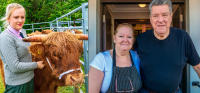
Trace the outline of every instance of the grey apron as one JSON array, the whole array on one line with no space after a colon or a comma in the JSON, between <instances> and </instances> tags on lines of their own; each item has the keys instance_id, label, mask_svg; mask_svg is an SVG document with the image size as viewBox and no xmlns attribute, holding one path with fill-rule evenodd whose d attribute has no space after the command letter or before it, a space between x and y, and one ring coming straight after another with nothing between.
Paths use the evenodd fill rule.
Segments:
<instances>
[{"instance_id":1,"label":"grey apron","mask_svg":"<svg viewBox=\"0 0 200 93\"><path fill-rule=\"evenodd\" d=\"M140 77L138 72L134 64L132 57L131 56L132 66L130 67L117 67L116 64L116 58L115 49L113 49L113 66L112 77L109 89L108 89L107 93L137 93L141 87L142 85Z\"/></svg>"}]
</instances>

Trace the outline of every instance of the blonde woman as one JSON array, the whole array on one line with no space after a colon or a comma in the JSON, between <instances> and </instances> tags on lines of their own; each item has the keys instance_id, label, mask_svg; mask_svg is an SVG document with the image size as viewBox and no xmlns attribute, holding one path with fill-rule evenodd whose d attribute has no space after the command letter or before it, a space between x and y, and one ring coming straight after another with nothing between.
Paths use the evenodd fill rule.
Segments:
<instances>
[{"instance_id":1,"label":"blonde woman","mask_svg":"<svg viewBox=\"0 0 200 93\"><path fill-rule=\"evenodd\" d=\"M15 3L13 3L8 5L7 5L5 17L1 19L4 21L4 25L5 29L0 35L0 55L4 65L4 70L5 80L6 86L5 93L34 93L34 84L33 80L34 76L34 72L33 70L37 68L41 69L45 66L44 65L42 61L36 62L32 62L32 58L28 51L28 49L27 47L31 44L22 41L22 37L26 37L26 33L22 28L24 24L25 20L25 10L23 6L19 4Z\"/></svg>"}]
</instances>

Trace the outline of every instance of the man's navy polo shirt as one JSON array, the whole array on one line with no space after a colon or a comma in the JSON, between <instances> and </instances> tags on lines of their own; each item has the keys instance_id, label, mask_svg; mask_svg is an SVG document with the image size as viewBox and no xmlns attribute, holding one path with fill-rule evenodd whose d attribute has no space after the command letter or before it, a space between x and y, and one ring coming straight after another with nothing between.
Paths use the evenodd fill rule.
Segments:
<instances>
[{"instance_id":1,"label":"man's navy polo shirt","mask_svg":"<svg viewBox=\"0 0 200 93\"><path fill-rule=\"evenodd\" d=\"M174 28L170 28L170 32L169 36L165 39L163 40L158 40L154 35L152 30L146 32L138 36L134 47L138 53L141 61L141 74L144 88L149 89L147 90L155 91L161 93L170 93L176 90L181 82L183 69L187 62L193 66L199 64L200 60L199 56L193 44L191 39L188 34L184 31L179 29Z\"/></svg>"}]
</instances>

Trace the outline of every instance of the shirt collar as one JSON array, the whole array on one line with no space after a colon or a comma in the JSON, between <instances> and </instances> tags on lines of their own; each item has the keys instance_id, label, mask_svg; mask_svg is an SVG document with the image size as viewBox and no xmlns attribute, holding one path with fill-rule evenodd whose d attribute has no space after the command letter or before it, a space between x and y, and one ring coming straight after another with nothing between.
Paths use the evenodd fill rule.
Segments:
<instances>
[{"instance_id":1,"label":"shirt collar","mask_svg":"<svg viewBox=\"0 0 200 93\"><path fill-rule=\"evenodd\" d=\"M21 28L19 31L15 29L9 25L7 28L9 31L9 32L13 34L19 38L22 39L21 35L20 37Z\"/></svg>"},{"instance_id":2,"label":"shirt collar","mask_svg":"<svg viewBox=\"0 0 200 93\"><path fill-rule=\"evenodd\" d=\"M20 34L21 30L19 30L19 31L15 29L9 25L8 27L9 31L10 31L15 34L18 35Z\"/></svg>"}]
</instances>

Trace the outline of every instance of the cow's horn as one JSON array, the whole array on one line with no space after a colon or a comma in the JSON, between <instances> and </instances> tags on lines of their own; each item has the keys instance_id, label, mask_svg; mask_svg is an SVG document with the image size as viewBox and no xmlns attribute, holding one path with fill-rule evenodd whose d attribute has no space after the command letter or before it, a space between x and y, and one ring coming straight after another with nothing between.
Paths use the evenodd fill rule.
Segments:
<instances>
[{"instance_id":1,"label":"cow's horn","mask_svg":"<svg viewBox=\"0 0 200 93\"><path fill-rule=\"evenodd\" d=\"M47 35L35 35L33 36L28 37L24 38L23 37L23 41L28 42L42 42Z\"/></svg>"},{"instance_id":2,"label":"cow's horn","mask_svg":"<svg viewBox=\"0 0 200 93\"><path fill-rule=\"evenodd\" d=\"M88 40L88 35L82 34L75 34L76 38L80 40Z\"/></svg>"}]
</instances>

